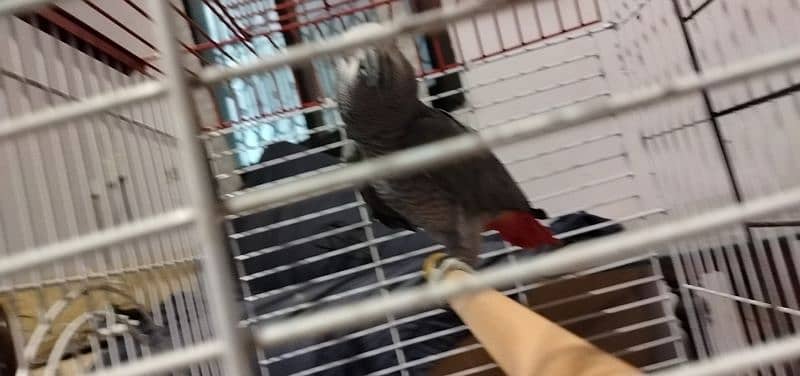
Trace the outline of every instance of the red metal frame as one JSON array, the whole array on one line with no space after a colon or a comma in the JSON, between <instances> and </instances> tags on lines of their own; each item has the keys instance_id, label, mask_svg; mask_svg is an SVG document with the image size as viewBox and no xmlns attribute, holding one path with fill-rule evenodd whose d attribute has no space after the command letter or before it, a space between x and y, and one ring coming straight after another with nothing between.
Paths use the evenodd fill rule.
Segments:
<instances>
[{"instance_id":1,"label":"red metal frame","mask_svg":"<svg viewBox=\"0 0 800 376\"><path fill-rule=\"evenodd\" d=\"M356 4L360 0L345 0L337 1L323 0L322 5L307 7L302 7L304 0L294 0L281 2L273 6L262 6L251 10L239 11L243 6L256 4L259 0L225 1L223 5L219 0L215 0L215 4L221 4L227 8L223 15L229 19L228 26L237 37L221 41L201 43L193 47L195 52L203 51L243 42L246 38L267 37L276 33L286 35L307 26L311 26L385 6L390 10L394 4L402 0L370 0L369 4ZM599 0L594 0L596 15L592 17L585 17L578 0L574 0L574 9L579 24L569 27L565 26L563 4L559 1L554 2L558 30L547 35L544 31L541 12L538 6L533 2L533 19L539 32L535 38L524 39L521 26L524 21L516 7L512 8L517 27L519 42L510 47L502 38L498 13L492 14L496 32L501 41L499 51L486 51L480 38L480 33L476 33L481 55L468 61L476 62L514 51L547 39L555 37L601 22ZM303 98L304 104L298 108L284 109L278 112L262 114L252 119L241 119L224 123L225 127L318 106L319 103L308 98ZM419 73L419 77L428 77L440 74L447 74L464 65L463 61L449 61ZM439 39L434 38L429 43L431 52L437 62L446 62ZM261 24L248 24L247 29L239 26L243 20L256 15L264 16L268 20ZM430 9L432 3L438 6L439 0L413 0L412 5L419 10ZM457 34L452 42L457 51L463 48ZM477 21L473 19L473 27L478 30ZM421 62L419 50L416 57ZM233 30L238 27L238 31Z\"/></svg>"},{"instance_id":2,"label":"red metal frame","mask_svg":"<svg viewBox=\"0 0 800 376\"><path fill-rule=\"evenodd\" d=\"M327 15L303 22L295 21L289 23L281 24L281 21L292 20L301 15L309 14L312 11L286 11L283 9L289 9L288 6L276 7L271 7L244 15L236 15L237 19L252 16L261 13L265 15L272 11L281 10L286 13L276 19L271 19L266 25L255 25L256 27L261 26L268 26L272 24L276 25L278 29L270 29L256 32L252 30L254 27L247 31L249 40L256 37L268 37L274 34L297 30L305 26L314 25L337 18L363 12L367 10L375 9L376 7L389 5L402 0L376 0L368 6L362 6L338 12L330 12L329 10ZM220 47L232 44L242 43L244 39L240 37L236 37L214 43L200 43L193 47L195 52L203 51ZM354 2L359 0L348 0L329 6L332 7ZM318 8L312 10L328 10L328 7Z\"/></svg>"},{"instance_id":3,"label":"red metal frame","mask_svg":"<svg viewBox=\"0 0 800 376\"><path fill-rule=\"evenodd\" d=\"M203 41L192 45L181 43L183 48L197 57L204 64L214 64L204 57L203 51L217 50L233 61L238 60L226 51L224 47L241 43L256 56L258 55L251 43L253 38L265 37L277 48L281 47L271 37L277 33L285 37L293 34L304 27L318 25L323 22L339 19L344 23L343 17L364 12L386 6L391 14L394 5L403 0L370 0L368 5L358 4L359 0L324 0L320 6L303 7L305 0L290 0L278 3L274 6L263 6L245 10L244 6L258 4L260 0L202 0L229 30L234 37L226 40L213 40L199 24L179 8L172 5L175 11ZM511 8L516 24L519 43L509 46L504 40L497 11L491 15L500 43L499 51L487 51L475 18L471 21L479 48L479 56L468 61L475 62L507 53L547 39L598 23L601 19L599 0L594 0L596 15L587 19L584 14L579 0L573 2L578 21L577 25L565 27L564 12L562 8L567 3L556 0L554 4L559 30L549 34L544 33L541 13L537 3L533 2L533 20L522 17L517 7ZM51 7L40 10L36 15L60 28L114 60L127 69L145 73L149 69L159 72L149 61L156 56L137 57L59 8ZM430 38L430 53L435 58L436 66L419 73L420 77L430 77L439 74L448 74L465 63L457 52L455 61L446 59L440 39ZM157 47L99 6L96 0L81 0L89 7L127 33L157 53ZM282 108L280 112L262 114L254 119L242 119L222 123L219 127L228 127L232 125L282 113L296 111L320 105L315 99L306 94L302 99L304 104L298 108ZM529 41L524 38L521 25L525 22L535 22L539 34ZM411 4L416 10L425 10L439 5L439 0L413 0ZM150 15L132 0L122 1L144 17L150 19ZM244 21L256 15L261 15L267 19L264 23L255 25ZM463 47L456 34L452 41L455 50L460 52ZM421 62L419 50L416 57Z\"/></svg>"},{"instance_id":4,"label":"red metal frame","mask_svg":"<svg viewBox=\"0 0 800 376\"><path fill-rule=\"evenodd\" d=\"M265 24L251 26L248 32L251 37L262 36L299 29L305 26L312 25L349 15L355 14L383 6L390 6L401 0L372 0L369 5L363 5L337 10L336 8L355 3L360 0L343 0L338 2L324 1L322 6L301 10L291 10L292 5L301 5L304 1L296 0L272 7L268 7L236 14L236 18L246 18L260 14L265 17L273 11L280 14L277 19L273 18L268 20ZM492 52L487 52L481 47L481 57L472 60L473 62L499 55L550 38L565 34L578 29L599 23L602 19L598 0L594 0L595 16L588 19L584 16L579 0L574 0L574 9L579 21L577 25L570 27L565 27L561 1L553 1L558 23L558 31L546 34L543 29L543 24L539 7L536 2L532 2L535 23L539 33L539 37L529 40L525 40L522 35L520 26L522 22L517 7L512 8L521 42L511 47L502 47L500 51ZM245 0L236 2L226 2L226 6L233 9L258 2L258 0ZM451 64L447 66L438 66L425 74L445 71L459 64ZM308 16L320 12L327 14L305 21L295 21L301 16ZM254 27L278 25L278 29L270 29L265 31L253 32ZM196 50L203 50L217 47L211 44L201 44L195 46ZM217 42L223 46L229 44L242 42L237 38ZM493 16L498 36L502 36L496 12ZM435 54L440 58L441 48L434 42L432 48ZM420 5L420 0L414 0L414 6L428 8ZM481 46L480 33L477 33L479 46ZM475 19L473 19L475 29L478 29Z\"/></svg>"},{"instance_id":5,"label":"red metal frame","mask_svg":"<svg viewBox=\"0 0 800 376\"><path fill-rule=\"evenodd\" d=\"M554 7L559 27L558 31L548 34L544 32L540 9L540 3L535 1L531 3L533 9L534 21L536 25L539 37L526 41L521 32L522 21L519 17L519 12L516 6L511 8L517 24L517 28L519 35L520 43L510 47L506 47L502 40L502 34L497 16L497 12L492 13L493 18L498 38L500 38L500 50L488 53L485 50L481 38L481 33L478 31L477 18L472 18L472 23L480 52L480 56L471 60L471 62L479 61L513 51L541 41L555 37L589 26L596 24L602 21L602 16L599 4L599 0L594 0L594 7L596 11L595 17L588 20L585 19L580 6L579 0L574 1L575 9L579 21L577 25L570 27L564 27L564 19L561 8L561 1L555 0L552 3ZM460 41L457 43L460 50L462 47Z\"/></svg>"},{"instance_id":6,"label":"red metal frame","mask_svg":"<svg viewBox=\"0 0 800 376\"><path fill-rule=\"evenodd\" d=\"M108 57L110 62L115 63L110 65L128 74L133 71L146 72L146 68L156 69L150 63L134 54L62 9L55 6L49 6L26 15L20 15L19 18L29 23L36 24L44 32L51 34L53 26L59 31L57 36L62 39L72 37L85 48L91 49L100 54ZM32 22L34 17L38 17L38 22Z\"/></svg>"}]
</instances>

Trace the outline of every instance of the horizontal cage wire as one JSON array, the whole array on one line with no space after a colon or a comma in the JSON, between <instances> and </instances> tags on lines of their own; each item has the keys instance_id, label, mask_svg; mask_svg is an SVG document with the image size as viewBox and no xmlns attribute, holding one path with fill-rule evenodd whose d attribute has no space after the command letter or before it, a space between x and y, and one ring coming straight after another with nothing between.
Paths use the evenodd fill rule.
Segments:
<instances>
[{"instance_id":1,"label":"horizontal cage wire","mask_svg":"<svg viewBox=\"0 0 800 376\"><path fill-rule=\"evenodd\" d=\"M7 261L0 269L0 374L144 374L171 369L186 375L247 374L249 367L263 375L494 375L503 373L455 314L439 303L442 297L492 284L511 298L644 371L689 374L793 375L798 372L800 300L798 189L798 37L791 29L800 15L797 0L758 2L742 0L540 0L488 2L452 0L78 0L58 2L7 0L0 7L0 83L0 182L0 252ZM480 261L488 272L461 286L424 287L421 264L428 255L444 249L423 231L396 230L375 219L356 185L406 173L489 145L534 206L547 210L549 225L568 248L540 254L506 244L495 231L484 232ZM479 131L483 140L471 136L416 150L350 166L344 162L353 150L336 102L339 80L334 60L346 49L394 39L416 71L419 99ZM346 31L372 21L391 26L374 35L341 39Z\"/></svg>"}]
</instances>

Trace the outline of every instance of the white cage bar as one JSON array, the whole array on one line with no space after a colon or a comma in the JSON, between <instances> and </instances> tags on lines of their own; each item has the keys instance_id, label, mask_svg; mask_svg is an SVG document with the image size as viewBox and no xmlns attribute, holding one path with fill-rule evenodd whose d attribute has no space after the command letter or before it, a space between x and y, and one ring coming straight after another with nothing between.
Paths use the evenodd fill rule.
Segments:
<instances>
[{"instance_id":1,"label":"white cage bar","mask_svg":"<svg viewBox=\"0 0 800 376\"><path fill-rule=\"evenodd\" d=\"M203 146L196 133L197 118L191 90L197 84L215 84L241 76L247 76L324 57L409 34L444 28L445 24L460 21L497 8L500 4L477 2L470 5L427 12L388 23L383 32L348 39L332 38L323 42L287 48L285 53L230 68L203 68L196 83L185 77L172 19L166 3L154 0L152 6L166 71L166 79L137 84L43 111L17 116L0 122L0 139L20 138L46 129L55 124L64 124L165 95L169 98L177 125L177 141L194 209L177 208L60 243L42 245L8 254L0 268L2 278L95 251L99 260L109 256L111 263L122 264L121 257L138 253L134 242L152 235L195 224L203 248L202 259L214 340L98 372L104 375L138 375L193 365L215 358L221 359L222 374L250 375L247 358L250 340L261 346L270 346L305 336L361 326L378 319L386 319L392 329L396 314L435 306L447 297L490 286L501 287L523 280L577 272L632 257L649 255L651 246L694 237L790 211L800 206L800 191L794 186L780 186L780 191L757 192L756 197L702 214L696 213L651 227L569 248L559 252L486 270L468 282L410 289L267 324L254 328L251 339L239 328L240 314L231 294L236 288L228 276L234 275L229 263L223 223L225 217L274 207L365 183L371 180L409 174L421 168L439 165L477 151L543 136L614 115L619 116L690 95L723 88L759 77L770 77L800 66L800 48L790 46L710 69L694 72L588 102L574 104L541 114L502 121L476 135L467 135L360 163L232 195L224 201L217 198ZM776 336L773 343L700 361L663 374L726 374L737 369L762 367L769 363L798 357L797 338L780 339ZM234 235L244 237L361 205L343 206ZM717 254L696 255L691 248L678 248L672 258L698 269ZM543 196L547 198L632 176L624 172ZM0 5L0 14L18 12L47 2L43 1L14 1ZM690 273L683 277L684 291L724 294L695 285L698 278ZM374 251L372 261L363 270L379 269L387 261ZM241 275L243 281L292 267L286 264L257 274ZM653 144L661 152L684 148L685 144ZM370 247L383 240L370 232L367 241L357 247ZM235 257L240 261L279 249L267 249L259 253L244 253ZM277 291L245 297L253 302L284 291ZM797 302L790 302L779 310L786 313L797 312ZM783 279L764 283L790 289L790 281ZM187 298L175 304L198 306L202 303ZM613 134L581 142L578 146L620 135ZM572 84L598 77L593 75L563 82ZM664 213L664 209L642 212L641 217ZM385 286L391 278L379 273L378 280ZM751 300L756 305L776 306L762 302L766 298ZM730 297L745 303L748 299L729 293ZM390 349L402 354L402 345L395 344ZM481 88L481 83L468 86L465 90ZM110 247L119 245L130 248L124 251ZM522 1L503 1L505 7ZM678 188L691 191L697 188L682 185ZM587 55L573 58L577 61L595 56ZM698 342L704 341L701 334L693 333ZM519 95L535 95L536 89ZM685 17L691 20L696 8ZM307 156L303 153L285 160ZM212 365L208 373L217 374ZM732 113L725 109L720 116ZM659 341L672 341L674 336Z\"/></svg>"}]
</instances>

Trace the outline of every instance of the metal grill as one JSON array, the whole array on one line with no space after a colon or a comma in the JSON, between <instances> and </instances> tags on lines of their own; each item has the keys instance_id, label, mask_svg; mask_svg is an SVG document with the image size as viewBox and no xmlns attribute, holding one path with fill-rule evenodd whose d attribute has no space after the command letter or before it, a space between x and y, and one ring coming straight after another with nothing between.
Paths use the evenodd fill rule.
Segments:
<instances>
[{"instance_id":1,"label":"metal grill","mask_svg":"<svg viewBox=\"0 0 800 376\"><path fill-rule=\"evenodd\" d=\"M0 89L0 188L0 365L1 373L139 375L157 372L198 375L416 375L492 375L501 372L460 321L439 304L442 298L490 285L647 372L687 375L734 374L792 375L797 373L800 273L798 255L798 155L800 104L796 91L800 53L792 28L800 17L798 1L527 0L523 1L338 0L68 1L63 2L5 0L0 7ZM542 256L504 244L495 233L486 232L482 259L489 265L474 281L436 286L422 285L420 261L440 247L423 233L393 230L373 221L354 187L370 180L405 174L489 147L506 165L531 201L555 218L584 211L611 219L564 231L557 236L576 243ZM335 102L336 79L330 58L347 50L396 38L417 70L421 100L448 112L480 132L352 165L340 162L350 149ZM385 30L342 40L340 33L364 22L384 22ZM613 229L620 233L586 242L591 233Z\"/></svg>"}]
</instances>

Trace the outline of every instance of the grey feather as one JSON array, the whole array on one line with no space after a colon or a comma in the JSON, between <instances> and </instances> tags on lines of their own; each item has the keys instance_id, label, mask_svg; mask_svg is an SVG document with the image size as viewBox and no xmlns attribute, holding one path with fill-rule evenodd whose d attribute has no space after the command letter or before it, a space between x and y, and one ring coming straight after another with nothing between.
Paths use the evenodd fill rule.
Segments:
<instances>
[{"instance_id":1,"label":"grey feather","mask_svg":"<svg viewBox=\"0 0 800 376\"><path fill-rule=\"evenodd\" d=\"M453 200L472 213L497 212L508 210L529 210L530 206L525 196L502 163L489 151L484 151L475 156L459 160L440 168L427 172L433 182L453 196ZM442 111L425 107L419 118L409 124L409 129L404 141L404 147L411 147L459 135L472 131Z\"/></svg>"},{"instance_id":2,"label":"grey feather","mask_svg":"<svg viewBox=\"0 0 800 376\"><path fill-rule=\"evenodd\" d=\"M423 228L435 239L443 244L449 252L475 265L481 245L481 234L487 221L508 210L537 212L530 208L526 198L503 165L489 150L404 177L373 181L364 191L374 214L384 215L391 220L401 219ZM354 141L362 158L371 158L455 136L472 131L445 112L428 107L417 99L417 83L413 68L397 47L392 45L368 48L341 62L342 79L340 83L339 106L348 136Z\"/></svg>"}]
</instances>

